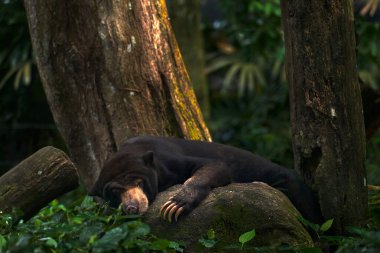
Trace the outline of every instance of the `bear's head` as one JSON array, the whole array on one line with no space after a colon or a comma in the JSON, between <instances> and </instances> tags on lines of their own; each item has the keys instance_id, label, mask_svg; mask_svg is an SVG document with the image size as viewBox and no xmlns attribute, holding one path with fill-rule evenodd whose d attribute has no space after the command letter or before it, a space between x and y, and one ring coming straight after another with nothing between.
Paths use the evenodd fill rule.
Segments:
<instances>
[{"instance_id":1,"label":"bear's head","mask_svg":"<svg viewBox=\"0 0 380 253\"><path fill-rule=\"evenodd\" d=\"M89 193L90 196L98 196L109 202L112 207L117 207L122 203L122 210L128 214L142 214L147 211L149 203L155 199L158 191L158 185L157 172L155 168L154 161L153 152L149 151L142 155L130 154L120 151L105 163L97 180L93 187Z\"/></svg>"}]
</instances>

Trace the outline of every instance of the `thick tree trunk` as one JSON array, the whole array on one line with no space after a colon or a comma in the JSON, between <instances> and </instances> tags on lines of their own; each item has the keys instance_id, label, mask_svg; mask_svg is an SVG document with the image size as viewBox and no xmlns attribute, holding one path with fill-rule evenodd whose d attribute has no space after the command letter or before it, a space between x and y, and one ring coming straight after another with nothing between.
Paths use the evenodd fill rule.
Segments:
<instances>
[{"instance_id":1,"label":"thick tree trunk","mask_svg":"<svg viewBox=\"0 0 380 253\"><path fill-rule=\"evenodd\" d=\"M208 118L210 111L209 97L205 67L205 56L204 51L203 36L201 28L201 5L200 0L168 0L168 6L171 23L177 40L193 86L203 113Z\"/></svg>"},{"instance_id":2,"label":"thick tree trunk","mask_svg":"<svg viewBox=\"0 0 380 253\"><path fill-rule=\"evenodd\" d=\"M363 119L362 104L356 66L354 24L354 19L351 0L343 0L321 1L317 0L307 1L284 0L281 5L283 16L286 52L286 65L287 77L290 87L290 92L293 146L296 167L301 173L305 179L318 193L323 214L327 218L334 218L334 228L337 233L342 233L346 226L359 226L367 216L367 200L365 162L365 137Z\"/></svg>"},{"instance_id":3,"label":"thick tree trunk","mask_svg":"<svg viewBox=\"0 0 380 253\"><path fill-rule=\"evenodd\" d=\"M201 114L177 45L169 23L164 0L156 1L144 0L118 1L30 0L25 2L32 42L42 82L56 123L69 149L73 160L77 166L80 178L88 190L93 184L104 162L119 146L128 137L145 134L154 135L178 135L190 139L211 139Z\"/></svg>"},{"instance_id":4,"label":"thick tree trunk","mask_svg":"<svg viewBox=\"0 0 380 253\"><path fill-rule=\"evenodd\" d=\"M29 157L0 177L0 207L1 211L11 211L14 206L22 210L24 219L28 219L38 212L42 207L47 205L49 202L65 193L78 187L78 176L75 167L66 154L61 150L51 147L46 147L41 149Z\"/></svg>"}]
</instances>

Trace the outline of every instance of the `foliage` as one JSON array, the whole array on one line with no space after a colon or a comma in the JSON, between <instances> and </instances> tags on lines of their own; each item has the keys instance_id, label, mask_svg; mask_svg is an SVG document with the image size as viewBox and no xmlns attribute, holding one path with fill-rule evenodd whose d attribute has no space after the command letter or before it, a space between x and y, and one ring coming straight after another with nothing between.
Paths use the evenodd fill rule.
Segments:
<instances>
[{"instance_id":1,"label":"foliage","mask_svg":"<svg viewBox=\"0 0 380 253\"><path fill-rule=\"evenodd\" d=\"M226 30L230 42L238 49L240 56L248 60L252 60L259 55L269 58L278 50L279 45L281 42L281 21L280 0L262 1L244 0L239 2L239 4L226 0L221 0L219 5L226 17L225 21L225 25L221 27Z\"/></svg>"},{"instance_id":2,"label":"foliage","mask_svg":"<svg viewBox=\"0 0 380 253\"><path fill-rule=\"evenodd\" d=\"M284 55L279 0L259 1L249 0L239 1L239 4L226 0L222 0L217 2L225 16L217 22L213 29L223 33L227 41L235 48L227 53L222 53L212 48L208 65L209 77L212 84L211 101L211 118L208 123L213 134L214 140L242 147L260 154L278 163L292 167L292 157L287 90L285 86L284 69ZM380 23L370 22L360 16L356 16L357 54L359 75L363 81L375 89L379 88L380 82L380 45ZM379 168L380 160L380 133L371 139L367 147L367 155L368 181L373 184L380 184L380 172ZM207 33L213 33L209 29Z\"/></svg>"},{"instance_id":3,"label":"foliage","mask_svg":"<svg viewBox=\"0 0 380 253\"><path fill-rule=\"evenodd\" d=\"M358 53L357 56L359 75L362 80L367 84L369 84L372 88L377 89L380 87L380 74L378 70L380 66L380 47L379 43L380 39L380 23L373 23L367 22L364 18L358 17L356 21L357 46Z\"/></svg>"},{"instance_id":4,"label":"foliage","mask_svg":"<svg viewBox=\"0 0 380 253\"><path fill-rule=\"evenodd\" d=\"M284 55L279 4L279 0L264 1L248 0L239 1L219 0L218 4L224 12L224 16L212 29L223 34L232 49L221 53L211 49L208 65L210 77L223 76L222 80L212 85L212 117L209 123L215 140L252 150L278 163L292 167L292 157L288 105L287 88L284 84ZM181 251L182 246L177 243L155 237L149 233L149 228L136 217L121 216L119 211L109 213L106 208L94 204L91 200L86 198L80 203L74 203L72 207L67 207L55 201L28 222L18 222L14 215L0 214L0 252L88 252L115 251L128 248L128 252L146 252L150 250L165 252ZM0 148L0 160L4 161L11 158L16 161L6 162L7 168L39 147L52 144L58 147L63 148L49 111L33 61L25 14L21 0L0 1L0 125L0 138L3 144ZM358 64L360 77L373 88L379 88L380 78L380 60L379 53L380 27L379 23L371 23L362 18L356 18L356 28L358 43ZM380 242L379 227L380 222L379 192L370 192L371 219L365 229L351 228L351 237L332 237L321 235L321 239L338 246L338 252L380 252ZM368 156L367 163L369 183L380 184L380 131L368 144ZM212 248L218 243L216 233L211 231L199 241L203 247ZM260 252L274 250L271 248L255 248L245 245L244 249ZM284 246L277 251L291 251L288 246ZM237 245L232 245L230 249L241 249L237 239ZM304 252L321 252L316 249L308 249ZM327 225L318 228L325 231ZM2 165L0 161L0 174Z\"/></svg>"},{"instance_id":5,"label":"foliage","mask_svg":"<svg viewBox=\"0 0 380 253\"><path fill-rule=\"evenodd\" d=\"M198 241L200 244L201 245L206 248L213 248L217 242L215 239L215 231L213 229L209 229L207 233L207 236L200 239Z\"/></svg>"},{"instance_id":6,"label":"foliage","mask_svg":"<svg viewBox=\"0 0 380 253\"><path fill-rule=\"evenodd\" d=\"M140 217L123 215L121 209L111 209L107 206L97 204L89 197L82 198L66 206L56 200L40 211L37 215L27 222L16 219L21 215L15 211L11 214L0 214L0 252L138 252L182 252L186 250L183 244L168 240L159 238L151 234L149 226L140 221ZM379 232L380 216L380 190L374 190L370 195L371 219L365 229L355 228L349 228L350 236L327 236L323 234L331 228L333 221L329 220L320 225L301 219L304 224L319 234L321 241L321 245L335 245L337 252L377 252L380 248L380 236ZM256 234L255 230L248 231L240 235L235 244L226 245L217 239L217 235L214 230L210 229L205 236L199 240L200 247L199 252L222 248L226 252L240 250L255 252L322 252L319 246L312 248L294 248L288 245L255 247L246 243L254 240Z\"/></svg>"},{"instance_id":7,"label":"foliage","mask_svg":"<svg viewBox=\"0 0 380 253\"><path fill-rule=\"evenodd\" d=\"M222 91L224 92L237 90L240 97L249 94L255 94L260 92L266 84L278 79L284 80L284 70L283 66L284 52L281 28L281 14L279 6L280 0L264 1L255 1L249 0L239 1L239 4L229 1L223 0L218 2L226 17L223 21L219 22L215 30L222 30L228 41L234 49L223 53L210 54L209 61L207 68L207 73L220 72L225 70L225 75L222 86Z\"/></svg>"},{"instance_id":8,"label":"foliage","mask_svg":"<svg viewBox=\"0 0 380 253\"><path fill-rule=\"evenodd\" d=\"M214 52L210 55L207 67L211 82L213 83L211 95L211 117L208 123L215 141L226 143L247 149L260 154L273 161L289 167L293 167L293 159L291 141L288 96L288 90L285 84L284 67L284 51L281 27L281 21L279 1L255 1L249 0L239 1L239 4L227 0L223 0L218 2L225 16L223 20L218 22L215 30L224 32L228 42L236 49L234 53L227 54ZM217 75L223 75L223 79L218 83Z\"/></svg>"},{"instance_id":9,"label":"foliage","mask_svg":"<svg viewBox=\"0 0 380 253\"><path fill-rule=\"evenodd\" d=\"M239 59L234 56L219 56L211 61L209 65L206 70L207 73L211 73L223 69L224 67L228 67L225 77L222 83L223 85L221 88L223 93L227 93L232 87L235 80L238 79L237 86L238 94L241 98L246 92L250 93L257 92L261 90L265 84L265 82L262 70L262 65L249 62L243 62Z\"/></svg>"},{"instance_id":10,"label":"foliage","mask_svg":"<svg viewBox=\"0 0 380 253\"><path fill-rule=\"evenodd\" d=\"M267 11L270 15L270 20L265 19L266 15L264 9L279 8L278 1L241 1L237 4L227 0L221 0L220 4L227 18L218 22L219 26L215 29L224 30L228 40L233 46L235 50L229 50L229 53L213 53L208 64L210 80L214 83L212 95L212 117L209 124L213 134L214 140L242 147L260 154L278 163L292 167L292 156L288 110L287 90L284 86L283 69L283 44L280 23L280 17L273 12ZM380 74L378 70L380 66L380 49L379 45L380 25L357 16L355 21L357 38L357 55L359 75L363 81L373 88L378 89L380 85ZM367 228L351 230L352 236L346 237L337 237L321 235L321 239L325 242L338 248L338 252L380 252L379 242L380 238L378 231L380 222L379 194L370 192L370 201L377 203L371 205L371 220ZM380 184L380 131L367 143L367 159L366 163L369 183ZM250 64L259 68L256 72L264 77L263 84L259 84L260 89L247 89L251 85L247 81L243 84L242 74L241 67ZM223 76L218 86L214 84L219 74ZM248 6L257 5L255 16ZM321 249L314 248L306 252L321 252ZM260 27L265 30L269 29L272 34L261 32ZM313 227L317 230L321 229L320 225ZM254 39L245 41L246 37ZM265 27L259 26L262 21ZM249 31L256 36L248 35ZM330 224L325 224L324 229ZM249 19L257 19L253 21Z\"/></svg>"},{"instance_id":11,"label":"foliage","mask_svg":"<svg viewBox=\"0 0 380 253\"><path fill-rule=\"evenodd\" d=\"M374 16L375 14L378 10L380 6L380 1L378 0L357 0L357 2L363 2L363 5L360 11L360 14L364 16L365 15L367 15Z\"/></svg>"},{"instance_id":12,"label":"foliage","mask_svg":"<svg viewBox=\"0 0 380 253\"><path fill-rule=\"evenodd\" d=\"M0 78L0 91L8 81L13 77L13 85L16 90L21 84L28 85L31 83L31 57L32 51L28 33L26 18L22 5L22 1L0 1L0 7L1 11L0 20L1 27L0 32L0 38L4 38L0 42L0 69L4 74L2 78ZM12 36L9 36L10 31L12 31Z\"/></svg>"},{"instance_id":13,"label":"foliage","mask_svg":"<svg viewBox=\"0 0 380 253\"><path fill-rule=\"evenodd\" d=\"M321 234L322 236L324 232L328 231L331 227L333 223L333 219L329 219L324 222L323 224L319 225L320 224L315 224L307 220L301 216L300 215L299 219L302 223L304 226L309 228L317 234L318 238L320 238Z\"/></svg>"},{"instance_id":14,"label":"foliage","mask_svg":"<svg viewBox=\"0 0 380 253\"><path fill-rule=\"evenodd\" d=\"M127 250L130 252L149 252L153 251L160 252L182 252L183 250L181 245L175 242L158 238L150 233L149 226L140 221L138 216L126 216L121 214L121 209L110 211L107 206L100 206L94 203L91 197L85 197L81 203L74 203L74 207L70 208L58 203L58 201L54 201L37 215L27 222L17 221L16 215L2 214L0 217L0 252L91 252L105 252Z\"/></svg>"},{"instance_id":15,"label":"foliage","mask_svg":"<svg viewBox=\"0 0 380 253\"><path fill-rule=\"evenodd\" d=\"M64 145L55 126L38 76L37 69L33 63L32 56L32 51L25 11L23 7L23 1L19 0L6 1L0 1L0 127L0 139L2 144L0 147L0 175L13 166L40 148L49 145L64 149Z\"/></svg>"},{"instance_id":16,"label":"foliage","mask_svg":"<svg viewBox=\"0 0 380 253\"><path fill-rule=\"evenodd\" d=\"M351 227L346 229L350 236L331 236L321 235L321 239L323 243L333 246L337 247L336 253L361 252L380 252L380 231L379 233L380 226L380 201L378 201L380 198L380 189L376 189L369 192L369 196L370 218L365 226L362 228Z\"/></svg>"},{"instance_id":17,"label":"foliage","mask_svg":"<svg viewBox=\"0 0 380 253\"><path fill-rule=\"evenodd\" d=\"M362 252L380 252L380 231L368 230L356 228L349 228L349 231L356 237L352 237L341 239L341 244L336 253L341 253Z\"/></svg>"},{"instance_id":18,"label":"foliage","mask_svg":"<svg viewBox=\"0 0 380 253\"><path fill-rule=\"evenodd\" d=\"M261 94L256 95L254 99L250 98L241 98L232 95L219 97L214 92L213 97L213 109L211 114L211 118L208 124L211 130L215 141L225 143L250 150L285 166L292 167L293 163L291 140L289 112L287 110L288 106L288 101L287 86L281 86L268 84Z\"/></svg>"},{"instance_id":19,"label":"foliage","mask_svg":"<svg viewBox=\"0 0 380 253\"><path fill-rule=\"evenodd\" d=\"M241 235L240 234L239 241L241 245L241 248L242 250L245 244L246 243L252 240L256 235L256 233L254 229L253 230L246 232Z\"/></svg>"},{"instance_id":20,"label":"foliage","mask_svg":"<svg viewBox=\"0 0 380 253\"><path fill-rule=\"evenodd\" d=\"M216 23L215 30L222 30L228 41L235 50L229 50L227 54L213 54L208 65L208 72L211 73L222 68L227 69L223 86L223 91L228 87L237 86L240 95L244 93L253 94L261 89L253 89L254 84L259 87L276 80L282 84L285 82L284 59L284 50L281 23L281 19L280 0L262 1L249 0L239 1L239 4L226 0L222 0L218 2L225 18ZM375 88L379 88L380 76L378 70L380 66L380 48L379 44L380 36L380 22L368 22L368 18L362 17L358 14L365 15L371 12L378 10L379 0L368 0L363 6L357 5L358 10L355 24L356 26L359 74L363 81Z\"/></svg>"}]
</instances>

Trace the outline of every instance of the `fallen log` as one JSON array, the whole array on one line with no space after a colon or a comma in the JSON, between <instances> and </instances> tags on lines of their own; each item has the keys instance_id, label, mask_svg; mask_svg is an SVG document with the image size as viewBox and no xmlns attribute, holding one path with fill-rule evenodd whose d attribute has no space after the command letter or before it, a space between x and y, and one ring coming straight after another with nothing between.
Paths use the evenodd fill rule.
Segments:
<instances>
[{"instance_id":1,"label":"fallen log","mask_svg":"<svg viewBox=\"0 0 380 253\"><path fill-rule=\"evenodd\" d=\"M22 219L26 220L30 218L38 212L42 207L46 206L49 202L67 192L74 189L79 186L77 172L74 165L66 154L62 151L53 147L49 146L41 149L20 163L0 177L0 211L8 212L15 208L20 209L23 213Z\"/></svg>"}]
</instances>

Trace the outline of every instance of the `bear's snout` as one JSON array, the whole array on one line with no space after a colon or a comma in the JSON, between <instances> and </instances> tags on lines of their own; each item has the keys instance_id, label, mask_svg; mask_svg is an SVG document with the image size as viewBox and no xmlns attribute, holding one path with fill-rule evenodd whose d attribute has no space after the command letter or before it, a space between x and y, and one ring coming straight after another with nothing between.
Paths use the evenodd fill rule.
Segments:
<instances>
[{"instance_id":1,"label":"bear's snout","mask_svg":"<svg viewBox=\"0 0 380 253\"><path fill-rule=\"evenodd\" d=\"M146 195L140 187L136 186L136 187L129 188L129 189L122 193L121 197L123 212L127 214L143 214L147 211L148 207L148 200Z\"/></svg>"},{"instance_id":2,"label":"bear's snout","mask_svg":"<svg viewBox=\"0 0 380 253\"><path fill-rule=\"evenodd\" d=\"M125 203L127 204L123 205L123 212L127 214L139 214L139 210L138 205L137 203L133 203L129 202L131 203Z\"/></svg>"}]
</instances>

